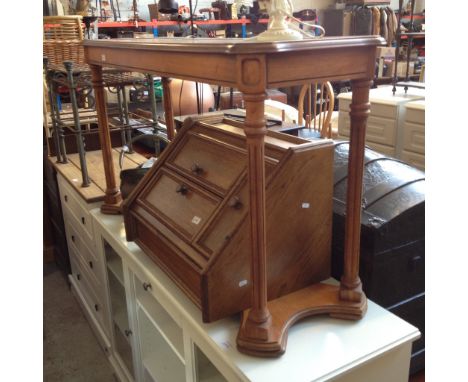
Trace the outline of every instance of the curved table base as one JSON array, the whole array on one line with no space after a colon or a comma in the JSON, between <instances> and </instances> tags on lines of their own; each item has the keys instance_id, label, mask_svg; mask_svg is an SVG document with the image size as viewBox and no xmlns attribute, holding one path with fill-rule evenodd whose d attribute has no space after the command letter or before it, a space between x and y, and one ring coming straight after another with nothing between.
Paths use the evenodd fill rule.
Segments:
<instances>
[{"instance_id":1,"label":"curved table base","mask_svg":"<svg viewBox=\"0 0 468 382\"><path fill-rule=\"evenodd\" d=\"M363 317L367 309L367 299L363 293L361 302L352 302L341 300L339 296L340 286L318 283L282 297L268 302L268 308L271 314L271 323L268 328L268 340L263 340L246 335L245 327L249 309L244 311L242 315L241 324L237 337L237 347L240 352L251 355L263 357L277 357L282 355L286 350L288 330L294 323L308 316L320 314L327 314L332 317L350 320L357 320Z\"/></svg>"},{"instance_id":2,"label":"curved table base","mask_svg":"<svg viewBox=\"0 0 468 382\"><path fill-rule=\"evenodd\" d=\"M101 205L101 212L105 214L115 215L122 214L122 203L110 204L106 204L106 202L103 202L105 203Z\"/></svg>"}]
</instances>

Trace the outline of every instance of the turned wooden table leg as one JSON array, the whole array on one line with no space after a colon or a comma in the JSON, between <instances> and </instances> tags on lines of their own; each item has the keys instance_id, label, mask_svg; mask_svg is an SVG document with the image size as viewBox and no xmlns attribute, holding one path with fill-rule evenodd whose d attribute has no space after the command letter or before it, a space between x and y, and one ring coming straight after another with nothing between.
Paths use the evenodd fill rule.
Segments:
<instances>
[{"instance_id":1,"label":"turned wooden table leg","mask_svg":"<svg viewBox=\"0 0 468 382\"><path fill-rule=\"evenodd\" d=\"M365 297L362 288L362 284L359 275L360 241L363 168L365 144L366 125L368 116L370 112L369 91L372 81L366 80L352 81L352 101L350 108L351 129L349 155L348 172L347 199L345 231L344 273L341 279L340 292L340 299L348 301L359 302Z\"/></svg>"},{"instance_id":2,"label":"turned wooden table leg","mask_svg":"<svg viewBox=\"0 0 468 382\"><path fill-rule=\"evenodd\" d=\"M163 101L165 113L165 119L167 130L167 135L169 140L172 141L175 136L174 117L171 98L170 85L171 79L167 77L162 77L163 95Z\"/></svg>"},{"instance_id":3,"label":"turned wooden table leg","mask_svg":"<svg viewBox=\"0 0 468 382\"><path fill-rule=\"evenodd\" d=\"M99 135L106 181L106 186L104 202L101 208L101 212L109 214L116 214L120 213L120 209L122 198L119 187L116 184L114 172L114 167L112 153L112 148L107 115L102 74L102 67L97 65L90 65L92 76L92 81L94 90L99 129Z\"/></svg>"},{"instance_id":4,"label":"turned wooden table leg","mask_svg":"<svg viewBox=\"0 0 468 382\"><path fill-rule=\"evenodd\" d=\"M241 336L266 341L270 339L271 316L267 306L266 236L265 195L264 141L266 130L264 115L264 102L266 93L252 95L244 93L244 98L246 106L245 132L247 140L248 160L248 173L250 192L251 262L252 292L252 305L244 325L241 329Z\"/></svg>"}]
</instances>

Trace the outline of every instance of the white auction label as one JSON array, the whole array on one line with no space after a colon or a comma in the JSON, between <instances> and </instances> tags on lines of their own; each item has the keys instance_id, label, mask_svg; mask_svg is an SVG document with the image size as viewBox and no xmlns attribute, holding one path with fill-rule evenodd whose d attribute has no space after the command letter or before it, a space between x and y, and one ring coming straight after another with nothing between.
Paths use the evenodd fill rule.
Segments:
<instances>
[{"instance_id":1,"label":"white auction label","mask_svg":"<svg viewBox=\"0 0 468 382\"><path fill-rule=\"evenodd\" d=\"M310 203L306 202L303 202L302 204L302 208L306 209L309 208L310 208Z\"/></svg>"},{"instance_id":2,"label":"white auction label","mask_svg":"<svg viewBox=\"0 0 468 382\"><path fill-rule=\"evenodd\" d=\"M192 220L192 223L198 225L201 221L202 219L200 217L196 216L194 216Z\"/></svg>"}]
</instances>

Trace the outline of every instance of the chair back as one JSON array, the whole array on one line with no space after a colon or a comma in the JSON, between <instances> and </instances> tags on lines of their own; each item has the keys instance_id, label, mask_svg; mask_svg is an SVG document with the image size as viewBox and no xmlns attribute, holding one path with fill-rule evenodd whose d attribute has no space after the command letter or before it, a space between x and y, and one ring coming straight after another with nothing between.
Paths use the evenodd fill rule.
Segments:
<instances>
[{"instance_id":1,"label":"chair back","mask_svg":"<svg viewBox=\"0 0 468 382\"><path fill-rule=\"evenodd\" d=\"M300 90L298 102L298 124L303 125L305 119L305 127L315 130L320 133L321 138L332 138L331 120L334 107L334 93L331 83L327 81L327 82L320 83L304 84Z\"/></svg>"}]
</instances>

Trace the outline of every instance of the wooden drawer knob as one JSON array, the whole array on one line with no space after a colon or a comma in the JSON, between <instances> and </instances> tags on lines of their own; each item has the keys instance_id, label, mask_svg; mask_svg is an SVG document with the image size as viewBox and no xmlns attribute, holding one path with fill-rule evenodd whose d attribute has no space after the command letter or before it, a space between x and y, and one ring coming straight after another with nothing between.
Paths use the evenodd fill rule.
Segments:
<instances>
[{"instance_id":1,"label":"wooden drawer knob","mask_svg":"<svg viewBox=\"0 0 468 382\"><path fill-rule=\"evenodd\" d=\"M194 163L191 167L191 171L197 175L200 175L204 173L204 169L199 165L196 163Z\"/></svg>"},{"instance_id":2,"label":"wooden drawer knob","mask_svg":"<svg viewBox=\"0 0 468 382\"><path fill-rule=\"evenodd\" d=\"M243 207L243 203L242 202L238 196L234 196L236 197L231 198L229 202L228 201L228 206L234 209L238 210L242 208Z\"/></svg>"},{"instance_id":3,"label":"wooden drawer knob","mask_svg":"<svg viewBox=\"0 0 468 382\"><path fill-rule=\"evenodd\" d=\"M185 196L186 194L187 196L188 191L189 191L187 187L188 186L186 186L182 184L177 187L176 192L180 194Z\"/></svg>"},{"instance_id":4,"label":"wooden drawer knob","mask_svg":"<svg viewBox=\"0 0 468 382\"><path fill-rule=\"evenodd\" d=\"M146 292L147 291L152 289L152 285L149 283L144 282L143 284L143 288Z\"/></svg>"},{"instance_id":5,"label":"wooden drawer knob","mask_svg":"<svg viewBox=\"0 0 468 382\"><path fill-rule=\"evenodd\" d=\"M128 338L132 333L132 331L127 329L125 330L124 331L125 334Z\"/></svg>"}]
</instances>

